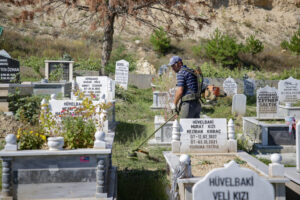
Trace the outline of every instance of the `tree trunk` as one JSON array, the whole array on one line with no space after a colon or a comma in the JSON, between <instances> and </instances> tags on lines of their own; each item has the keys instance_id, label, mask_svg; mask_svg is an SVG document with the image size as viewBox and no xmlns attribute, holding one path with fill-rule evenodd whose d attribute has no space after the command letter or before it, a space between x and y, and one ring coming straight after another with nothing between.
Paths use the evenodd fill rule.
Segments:
<instances>
[{"instance_id":1,"label":"tree trunk","mask_svg":"<svg viewBox=\"0 0 300 200\"><path fill-rule=\"evenodd\" d=\"M113 13L109 11L107 11L107 12L104 24L104 34L102 48L102 63L101 68L99 72L100 75L105 75L105 68L108 63L109 60L111 55L113 42L114 27L115 13Z\"/></svg>"}]
</instances>

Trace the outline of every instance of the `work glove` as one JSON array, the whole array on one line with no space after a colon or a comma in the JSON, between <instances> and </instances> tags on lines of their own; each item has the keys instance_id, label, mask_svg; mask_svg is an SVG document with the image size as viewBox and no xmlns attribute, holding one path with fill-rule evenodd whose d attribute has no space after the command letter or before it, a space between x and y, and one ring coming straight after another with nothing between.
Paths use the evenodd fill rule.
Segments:
<instances>
[{"instance_id":1,"label":"work glove","mask_svg":"<svg viewBox=\"0 0 300 200\"><path fill-rule=\"evenodd\" d=\"M177 107L178 106L173 103L170 104L172 112L177 112L175 113L179 114L179 112Z\"/></svg>"}]
</instances>

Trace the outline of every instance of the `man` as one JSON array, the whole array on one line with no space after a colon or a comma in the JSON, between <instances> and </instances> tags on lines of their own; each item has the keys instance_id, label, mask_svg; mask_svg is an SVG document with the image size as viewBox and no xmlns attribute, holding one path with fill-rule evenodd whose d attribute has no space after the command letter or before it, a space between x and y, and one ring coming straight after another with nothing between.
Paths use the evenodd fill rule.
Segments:
<instances>
[{"instance_id":1,"label":"man","mask_svg":"<svg viewBox=\"0 0 300 200\"><path fill-rule=\"evenodd\" d=\"M177 86L175 94L174 104L172 104L172 110L175 110L176 112L180 112L179 116L181 117L179 118L200 118L201 105L200 102L198 90L200 86L199 87L199 82L197 76L197 74L191 69L184 65L183 64L182 59L178 56L174 56L170 59L170 63L168 65L172 67L173 71L178 74L177 75L176 77L177 81L176 87ZM178 104L181 99L181 101L179 105Z\"/></svg>"}]
</instances>

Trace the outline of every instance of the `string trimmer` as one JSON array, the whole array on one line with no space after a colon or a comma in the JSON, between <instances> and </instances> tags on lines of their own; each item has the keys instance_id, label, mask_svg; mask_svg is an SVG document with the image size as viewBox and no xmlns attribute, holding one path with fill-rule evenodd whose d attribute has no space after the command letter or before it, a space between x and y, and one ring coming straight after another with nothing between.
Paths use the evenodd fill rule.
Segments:
<instances>
[{"instance_id":1,"label":"string trimmer","mask_svg":"<svg viewBox=\"0 0 300 200\"><path fill-rule=\"evenodd\" d=\"M137 159L137 152L146 154L149 158L149 152L145 151L139 148L143 147L141 146L143 145L159 130L170 121L178 114L176 113L174 114L164 123L159 127L150 135L144 140L135 148L128 153L128 158L133 159Z\"/></svg>"}]
</instances>

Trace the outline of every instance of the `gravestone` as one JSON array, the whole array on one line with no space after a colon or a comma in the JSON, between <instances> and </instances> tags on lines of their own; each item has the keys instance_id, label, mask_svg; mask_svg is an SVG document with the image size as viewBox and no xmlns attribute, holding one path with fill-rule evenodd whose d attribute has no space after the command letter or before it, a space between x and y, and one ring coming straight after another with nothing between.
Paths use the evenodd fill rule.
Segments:
<instances>
[{"instance_id":1,"label":"gravestone","mask_svg":"<svg viewBox=\"0 0 300 200\"><path fill-rule=\"evenodd\" d=\"M0 83L9 83L13 81L16 82L13 80L18 79L16 80L18 83L19 79L18 81L19 76L18 75L20 72L20 66L19 61L15 60L11 58L0 55Z\"/></svg>"},{"instance_id":2,"label":"gravestone","mask_svg":"<svg viewBox=\"0 0 300 200\"><path fill-rule=\"evenodd\" d=\"M278 104L279 102L278 91L276 88L267 86L258 90L257 91L257 117L260 118L276 118L278 113Z\"/></svg>"},{"instance_id":3,"label":"gravestone","mask_svg":"<svg viewBox=\"0 0 300 200\"><path fill-rule=\"evenodd\" d=\"M45 60L45 78L48 79L50 78L52 72L61 68L62 69L63 69L62 79L60 80L64 80L68 82L72 82L73 78L73 67L74 61L58 60Z\"/></svg>"},{"instance_id":4,"label":"gravestone","mask_svg":"<svg viewBox=\"0 0 300 200\"><path fill-rule=\"evenodd\" d=\"M195 184L192 189L193 193L193 200L261 200L263 199L274 200L274 189L272 185L266 180L253 171L249 169L245 168L241 168L235 161L231 161L222 168L216 168L211 171L202 179Z\"/></svg>"},{"instance_id":5,"label":"gravestone","mask_svg":"<svg viewBox=\"0 0 300 200\"><path fill-rule=\"evenodd\" d=\"M11 58L11 57L6 51L2 49L1 51L0 49L0 56L3 56L7 58Z\"/></svg>"},{"instance_id":6,"label":"gravestone","mask_svg":"<svg viewBox=\"0 0 300 200\"><path fill-rule=\"evenodd\" d=\"M237 94L233 96L232 105L232 113L236 113L240 115L245 115L246 111L246 105L247 97L243 94Z\"/></svg>"},{"instance_id":7,"label":"gravestone","mask_svg":"<svg viewBox=\"0 0 300 200\"><path fill-rule=\"evenodd\" d=\"M153 94L153 104L151 105L151 109L163 109L168 107L169 105L169 96L168 92L166 92L154 91Z\"/></svg>"},{"instance_id":8,"label":"gravestone","mask_svg":"<svg viewBox=\"0 0 300 200\"><path fill-rule=\"evenodd\" d=\"M52 100L52 98L49 102L49 109L52 114L58 117L58 116L63 114L63 112L67 110L70 111L70 114L74 113L74 109L72 108L76 107L75 108L80 106L82 105L82 101L66 100Z\"/></svg>"},{"instance_id":9,"label":"gravestone","mask_svg":"<svg viewBox=\"0 0 300 200\"><path fill-rule=\"evenodd\" d=\"M223 83L223 87L224 91L227 95L228 96L232 96L236 94L237 94L237 85L235 81L235 80L230 77L226 79Z\"/></svg>"},{"instance_id":10,"label":"gravestone","mask_svg":"<svg viewBox=\"0 0 300 200\"><path fill-rule=\"evenodd\" d=\"M126 90L127 90L128 84L128 78L129 66L129 62L128 62L125 60L121 60L116 62L115 79L116 84L120 85L120 86Z\"/></svg>"},{"instance_id":11,"label":"gravestone","mask_svg":"<svg viewBox=\"0 0 300 200\"><path fill-rule=\"evenodd\" d=\"M163 65L159 68L158 75L160 76L167 72L168 68L168 66L164 64L165 65Z\"/></svg>"},{"instance_id":12,"label":"gravestone","mask_svg":"<svg viewBox=\"0 0 300 200\"><path fill-rule=\"evenodd\" d=\"M255 90L256 86L255 84L255 80L248 78L249 79L244 79L244 94L247 96L254 96L255 94Z\"/></svg>"},{"instance_id":13,"label":"gravestone","mask_svg":"<svg viewBox=\"0 0 300 200\"><path fill-rule=\"evenodd\" d=\"M103 76L84 76L80 77L76 77L76 82L80 91L84 93L85 96L90 96L92 92L94 94L96 99L105 99L109 101L113 100L115 97L115 82L111 79L109 77Z\"/></svg>"},{"instance_id":14,"label":"gravestone","mask_svg":"<svg viewBox=\"0 0 300 200\"><path fill-rule=\"evenodd\" d=\"M180 139L181 143L180 150L181 153L207 152L219 152L228 153L227 140L227 128L226 119L219 118L221 119L181 119L180 122L181 127L180 128L181 135Z\"/></svg>"},{"instance_id":15,"label":"gravestone","mask_svg":"<svg viewBox=\"0 0 300 200\"><path fill-rule=\"evenodd\" d=\"M294 103L300 100L300 80L295 79L292 77L289 78L285 80L280 80L278 84L279 97L279 101L283 103Z\"/></svg>"},{"instance_id":16,"label":"gravestone","mask_svg":"<svg viewBox=\"0 0 300 200\"><path fill-rule=\"evenodd\" d=\"M268 144L269 146L278 145L295 145L296 142L294 133L289 133L289 127L269 127L268 130Z\"/></svg>"}]
</instances>

